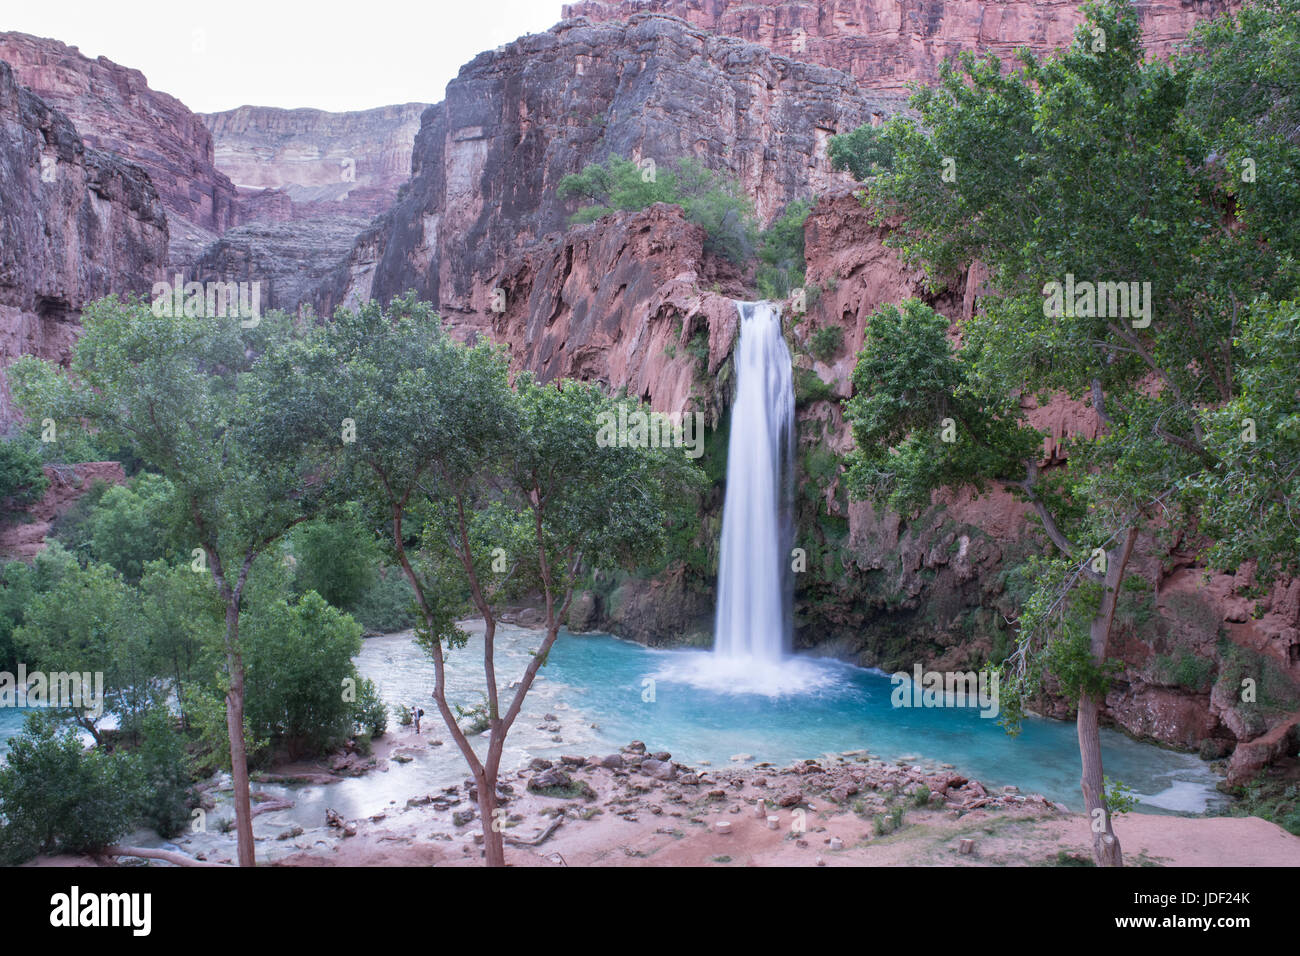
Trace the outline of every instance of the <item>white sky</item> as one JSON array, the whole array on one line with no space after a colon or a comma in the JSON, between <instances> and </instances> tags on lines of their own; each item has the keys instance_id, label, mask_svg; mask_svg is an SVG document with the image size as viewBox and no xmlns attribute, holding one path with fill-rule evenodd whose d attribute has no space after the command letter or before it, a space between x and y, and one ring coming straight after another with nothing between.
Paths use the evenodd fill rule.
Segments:
<instances>
[{"instance_id":1,"label":"white sky","mask_svg":"<svg viewBox=\"0 0 1300 956\"><path fill-rule=\"evenodd\" d=\"M311 107L334 111L356 110L397 103L441 101L447 83L473 56L524 35L544 31L561 19L562 0L212 0L202 4L187 0L0 0L0 31L15 30L72 44L91 59L101 55L144 73L151 87L174 95L196 112L216 112L247 104L288 108Z\"/></svg>"}]
</instances>

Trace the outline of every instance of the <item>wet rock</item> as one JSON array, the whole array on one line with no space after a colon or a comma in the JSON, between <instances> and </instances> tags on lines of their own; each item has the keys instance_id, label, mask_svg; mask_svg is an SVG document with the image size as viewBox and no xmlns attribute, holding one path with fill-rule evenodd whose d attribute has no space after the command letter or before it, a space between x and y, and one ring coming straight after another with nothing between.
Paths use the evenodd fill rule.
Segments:
<instances>
[{"instance_id":1,"label":"wet rock","mask_svg":"<svg viewBox=\"0 0 1300 956\"><path fill-rule=\"evenodd\" d=\"M600 759L600 765L605 768L613 770L622 769L624 765L624 760L621 754L610 754Z\"/></svg>"},{"instance_id":2,"label":"wet rock","mask_svg":"<svg viewBox=\"0 0 1300 956\"><path fill-rule=\"evenodd\" d=\"M551 769L554 765L552 761L539 757L532 759L529 764L529 769L536 771L542 771Z\"/></svg>"},{"instance_id":3,"label":"wet rock","mask_svg":"<svg viewBox=\"0 0 1300 956\"><path fill-rule=\"evenodd\" d=\"M457 827L463 827L474 821L475 814L472 809L453 812L452 818L453 824Z\"/></svg>"}]
</instances>

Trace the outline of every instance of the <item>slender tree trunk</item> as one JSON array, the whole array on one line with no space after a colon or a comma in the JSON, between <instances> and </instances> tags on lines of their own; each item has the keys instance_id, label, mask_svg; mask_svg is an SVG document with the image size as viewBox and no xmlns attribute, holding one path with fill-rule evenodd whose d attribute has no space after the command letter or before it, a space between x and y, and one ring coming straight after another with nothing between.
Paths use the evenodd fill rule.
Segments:
<instances>
[{"instance_id":1,"label":"slender tree trunk","mask_svg":"<svg viewBox=\"0 0 1300 956\"><path fill-rule=\"evenodd\" d=\"M226 614L226 647L229 676L229 689L226 697L227 725L230 746L238 847L239 866L254 866L255 862L247 752L244 732L245 669L243 659L237 645L238 633L239 601L237 597L228 604Z\"/></svg>"},{"instance_id":2,"label":"slender tree trunk","mask_svg":"<svg viewBox=\"0 0 1300 956\"><path fill-rule=\"evenodd\" d=\"M1122 853L1119 841L1114 833L1110 814L1104 798L1104 778L1099 737L1098 702L1090 695L1082 695L1078 705L1077 728L1082 767L1082 790L1089 821L1093 835L1094 856L1098 866L1122 866Z\"/></svg>"},{"instance_id":3,"label":"slender tree trunk","mask_svg":"<svg viewBox=\"0 0 1300 956\"><path fill-rule=\"evenodd\" d=\"M1081 694L1078 706L1077 729L1082 769L1081 785L1090 826L1093 834L1094 854L1098 866L1122 866L1122 849L1113 831L1110 810L1105 801L1103 768L1099 734L1099 712L1102 701L1090 694ZM1090 649L1093 660L1099 666L1106 661L1109 640L1125 570L1130 559L1137 535L1137 528L1129 528L1117 557L1108 555L1103 584L1105 588L1100 607L1090 626Z\"/></svg>"}]
</instances>

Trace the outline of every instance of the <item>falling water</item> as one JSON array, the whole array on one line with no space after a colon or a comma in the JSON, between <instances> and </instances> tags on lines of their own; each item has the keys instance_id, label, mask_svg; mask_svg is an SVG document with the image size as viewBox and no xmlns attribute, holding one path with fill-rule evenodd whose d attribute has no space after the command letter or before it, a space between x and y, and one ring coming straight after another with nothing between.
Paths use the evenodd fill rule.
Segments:
<instances>
[{"instance_id":1,"label":"falling water","mask_svg":"<svg viewBox=\"0 0 1300 956\"><path fill-rule=\"evenodd\" d=\"M779 308L770 302L738 303L741 320L735 359L737 389L732 411L718 587L715 657L739 665L751 664L761 668L776 665L789 649L790 619L790 568L793 435L794 405L791 358L782 334Z\"/></svg>"}]
</instances>

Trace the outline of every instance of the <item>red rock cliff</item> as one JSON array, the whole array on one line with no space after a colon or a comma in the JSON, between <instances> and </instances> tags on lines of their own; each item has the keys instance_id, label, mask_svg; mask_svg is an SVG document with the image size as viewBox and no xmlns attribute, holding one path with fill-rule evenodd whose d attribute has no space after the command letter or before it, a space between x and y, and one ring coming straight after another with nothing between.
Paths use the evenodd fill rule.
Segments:
<instances>
[{"instance_id":1,"label":"red rock cliff","mask_svg":"<svg viewBox=\"0 0 1300 956\"><path fill-rule=\"evenodd\" d=\"M144 170L111 153L86 146L67 117L18 84L8 64L0 60L0 405L0 428L12 423L13 417L2 369L20 354L32 354L58 362L67 360L77 331L80 309L90 300L115 292L147 292L166 262L168 230L161 200Z\"/></svg>"},{"instance_id":2,"label":"red rock cliff","mask_svg":"<svg viewBox=\"0 0 1300 956\"><path fill-rule=\"evenodd\" d=\"M831 66L851 74L866 88L903 95L908 81L934 82L940 62L964 50L993 53L1008 61L1018 46L1027 46L1039 53L1068 44L1082 18L1081 3L1068 0L1011 0L1007 2L980 2L973 0L822 0L582 0L564 5L564 17L585 17L597 21L623 19L636 13L653 12L678 16L698 27L764 45L784 55ZM1229 0L1141 0L1136 4L1149 54L1166 57L1189 32L1195 22L1240 5Z\"/></svg>"}]
</instances>

